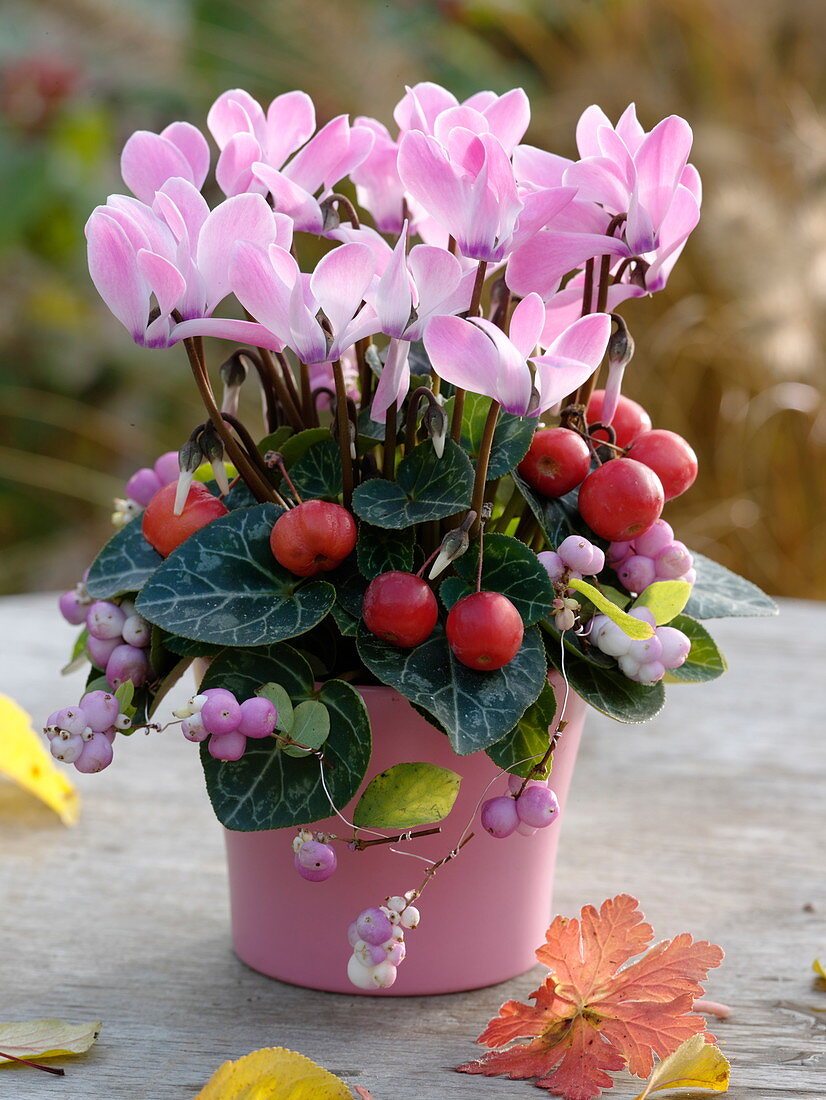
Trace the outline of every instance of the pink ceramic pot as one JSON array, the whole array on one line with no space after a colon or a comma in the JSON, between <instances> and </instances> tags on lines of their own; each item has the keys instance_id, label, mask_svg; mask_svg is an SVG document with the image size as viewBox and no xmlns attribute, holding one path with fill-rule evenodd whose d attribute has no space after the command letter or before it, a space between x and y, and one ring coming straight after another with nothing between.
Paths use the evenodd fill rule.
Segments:
<instances>
[{"instance_id":1,"label":"pink ceramic pot","mask_svg":"<svg viewBox=\"0 0 826 1100\"><path fill-rule=\"evenodd\" d=\"M434 876L417 905L421 913L420 927L406 934L407 956L391 989L368 991L369 995L414 995L464 991L501 982L531 969L549 923L555 862L561 820L529 837L516 834L501 841L482 831L477 812L472 827L476 834L457 857ZM241 960L258 971L294 985L352 995L362 993L347 980L346 969L351 952L346 927L365 908L420 885L426 866L422 861L392 853L385 844L354 853L337 842L338 870L326 883L309 883L295 872L292 845L295 829L252 832L226 831L234 949ZM427 761L455 770L463 776L459 796L439 835L412 842L408 849L436 861L447 853L474 816L477 800L499 770L483 752L457 758L444 735L426 722L400 694L386 687L360 688L370 715L375 743L368 778L402 761ZM568 724L556 750L551 783L564 809L580 736L586 704L571 694L567 710ZM342 835L347 828L333 817L312 827ZM500 776L486 795L506 793L507 780ZM350 821L356 798L343 812Z\"/></svg>"}]
</instances>

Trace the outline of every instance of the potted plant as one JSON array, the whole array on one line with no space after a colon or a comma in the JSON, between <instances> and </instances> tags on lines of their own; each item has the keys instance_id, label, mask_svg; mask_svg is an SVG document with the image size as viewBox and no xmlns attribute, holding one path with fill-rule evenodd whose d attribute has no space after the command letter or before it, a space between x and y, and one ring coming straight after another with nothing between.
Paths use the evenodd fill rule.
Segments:
<instances>
[{"instance_id":1,"label":"potted plant","mask_svg":"<svg viewBox=\"0 0 826 1100\"><path fill-rule=\"evenodd\" d=\"M526 94L481 92L462 104L436 84L408 88L395 110L397 136L375 119L338 117L317 130L312 102L302 91L279 96L265 110L243 90L225 92L206 120L219 150L214 176L225 197L210 210L201 192L212 160L205 135L186 122L131 136L122 153L122 177L134 196L112 195L86 224L91 279L137 344L153 349L182 346L206 412L182 447L132 476L114 516L119 528L60 608L81 630L74 656L92 663L85 696L45 723L53 754L87 773L109 766L120 738L139 728L162 730L154 715L166 691L192 661L202 661L199 693L166 724L199 744L209 797L227 832L235 943L241 958L275 977L331 990L437 992L488 984L527 969L547 924L558 824L587 704L622 722L647 721L662 709L665 681L700 682L722 674L726 663L700 620L724 615L771 614L775 605L754 586L683 546L661 514L665 502L690 488L698 468L692 448L620 392L635 346L617 307L661 289L699 216L700 190L687 123L672 115L645 133L631 105L615 125L594 105L578 120L576 161L521 143L530 119ZM239 420L239 394L257 383L263 402L263 431ZM217 375L205 355L206 336L230 342ZM308 236L327 249L311 271L300 262ZM405 965L405 932L418 925L421 895L424 920ZM594 388L607 355L606 383Z\"/></svg>"}]
</instances>

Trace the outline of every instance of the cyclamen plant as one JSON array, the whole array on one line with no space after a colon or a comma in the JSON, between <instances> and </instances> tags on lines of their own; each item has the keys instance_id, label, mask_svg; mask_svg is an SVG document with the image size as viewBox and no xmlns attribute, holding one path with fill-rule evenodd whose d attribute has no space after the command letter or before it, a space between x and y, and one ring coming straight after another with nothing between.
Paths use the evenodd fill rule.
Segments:
<instances>
[{"instance_id":1,"label":"cyclamen plant","mask_svg":"<svg viewBox=\"0 0 826 1100\"><path fill-rule=\"evenodd\" d=\"M484 751L508 776L502 793L479 792L480 826L498 839L550 826L559 810L548 780L570 690L620 722L646 721L664 706L664 681L703 682L724 672L724 659L699 619L775 611L759 589L684 546L661 515L664 503L690 488L698 469L693 450L620 392L635 346L617 307L662 289L699 217L701 193L688 123L672 115L645 132L631 105L615 125L594 105L576 126L577 160L523 144L531 113L524 91L481 92L462 103L429 82L408 89L395 109L396 135L375 119L338 117L317 130L313 102L301 91L278 96L266 111L241 89L220 95L206 120L219 151L214 178L225 197L211 209L202 193L212 159L206 136L186 121L131 136L122 152L122 175L133 195L112 195L87 222L89 269L98 292L138 345L157 350L182 344L207 415L180 449L132 475L113 515L119 529L60 607L68 622L84 626L74 654L93 664L84 698L47 720L52 754L86 772L108 767L121 735L160 729L153 716L162 697L194 657L211 659L199 693L174 715L184 737L197 742L216 816L232 830L295 828L295 866L304 879L322 882L336 870L335 842L360 851L378 843L407 844L415 827L448 816L459 777L425 762L400 765L372 779L349 821L341 813L369 774L372 731L357 685L381 683L397 690L449 739L458 756ZM364 910L350 928L350 980L363 987L392 985L424 886L472 837L470 822L443 859L428 866L422 885ZM239 394L254 375L265 409L263 438L239 419ZM203 346L206 335L230 342L217 399ZM311 271L300 260L306 237L328 249ZM310 828L333 812L343 821L342 836ZM425 779L431 816L423 819L412 792ZM387 836L388 809L402 804L409 816ZM559 707L548 676L554 672L565 682ZM233 295L244 317L216 312ZM607 357L605 387L594 388Z\"/></svg>"}]
</instances>

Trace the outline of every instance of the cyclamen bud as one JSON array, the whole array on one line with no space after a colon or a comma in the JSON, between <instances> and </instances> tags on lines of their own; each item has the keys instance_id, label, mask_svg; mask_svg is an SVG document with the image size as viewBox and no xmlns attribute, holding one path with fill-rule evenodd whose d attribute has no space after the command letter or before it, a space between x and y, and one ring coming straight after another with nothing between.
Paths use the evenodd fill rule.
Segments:
<instances>
[{"instance_id":1,"label":"cyclamen bud","mask_svg":"<svg viewBox=\"0 0 826 1100\"><path fill-rule=\"evenodd\" d=\"M469 545L469 531L476 518L476 511L470 510L460 526L448 532L444 537L428 576L431 580L438 576L449 564L465 553Z\"/></svg>"},{"instance_id":2,"label":"cyclamen bud","mask_svg":"<svg viewBox=\"0 0 826 1100\"><path fill-rule=\"evenodd\" d=\"M428 403L422 419L422 423L432 442L437 458L441 459L444 452L448 423L446 413L435 397Z\"/></svg>"},{"instance_id":3,"label":"cyclamen bud","mask_svg":"<svg viewBox=\"0 0 826 1100\"><path fill-rule=\"evenodd\" d=\"M243 351L239 350L229 357L218 370L224 386L221 409L222 412L237 416L241 388L248 375L249 369L249 358Z\"/></svg>"},{"instance_id":4,"label":"cyclamen bud","mask_svg":"<svg viewBox=\"0 0 826 1100\"><path fill-rule=\"evenodd\" d=\"M198 443L190 439L183 445L178 454L179 468L179 474L173 512L176 516L181 515L184 510L194 476L201 463L202 456L200 447Z\"/></svg>"},{"instance_id":5,"label":"cyclamen bud","mask_svg":"<svg viewBox=\"0 0 826 1100\"><path fill-rule=\"evenodd\" d=\"M199 437L198 441L203 457L209 462L216 481L222 493L226 494L229 490L229 483L224 462L224 446L213 425L209 423Z\"/></svg>"},{"instance_id":6,"label":"cyclamen bud","mask_svg":"<svg viewBox=\"0 0 826 1100\"><path fill-rule=\"evenodd\" d=\"M617 326L608 342L608 375L603 402L601 416L603 424L610 425L616 412L621 390L622 379L627 365L633 356L635 348L635 344L622 317L617 314L611 314L612 320Z\"/></svg>"}]
</instances>

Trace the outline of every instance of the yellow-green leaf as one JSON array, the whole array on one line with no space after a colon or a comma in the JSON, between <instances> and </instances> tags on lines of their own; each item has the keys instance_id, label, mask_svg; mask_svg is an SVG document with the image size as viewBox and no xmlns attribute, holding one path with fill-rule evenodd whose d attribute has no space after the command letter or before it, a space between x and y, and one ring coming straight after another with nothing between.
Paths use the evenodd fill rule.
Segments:
<instances>
[{"instance_id":1,"label":"yellow-green leaf","mask_svg":"<svg viewBox=\"0 0 826 1100\"><path fill-rule=\"evenodd\" d=\"M826 961L821 958L816 958L812 964L812 968L819 977L826 980Z\"/></svg>"},{"instance_id":2,"label":"yellow-green leaf","mask_svg":"<svg viewBox=\"0 0 826 1100\"><path fill-rule=\"evenodd\" d=\"M280 1047L257 1050L237 1060L223 1063L207 1084L196 1096L194 1100L353 1100L353 1093L344 1082L303 1055Z\"/></svg>"},{"instance_id":3,"label":"yellow-green leaf","mask_svg":"<svg viewBox=\"0 0 826 1100\"><path fill-rule=\"evenodd\" d=\"M635 640L641 640L653 637L654 629L650 624L628 614L601 593L596 587L585 581L573 577L568 582L569 586L588 598L597 608L623 630L626 635Z\"/></svg>"},{"instance_id":4,"label":"yellow-green leaf","mask_svg":"<svg viewBox=\"0 0 826 1100\"><path fill-rule=\"evenodd\" d=\"M678 1089L705 1089L715 1092L726 1092L729 1086L730 1074L730 1064L717 1046L706 1042L702 1033L693 1036L682 1044L679 1048L656 1066L644 1090L634 1100L644 1100L655 1092Z\"/></svg>"},{"instance_id":5,"label":"yellow-green leaf","mask_svg":"<svg viewBox=\"0 0 826 1100\"><path fill-rule=\"evenodd\" d=\"M97 1039L102 1026L100 1021L77 1024L55 1019L40 1019L32 1021L12 1023L0 1023L0 1064L10 1062L15 1059L38 1060L72 1054L85 1053Z\"/></svg>"},{"instance_id":6,"label":"yellow-green leaf","mask_svg":"<svg viewBox=\"0 0 826 1100\"><path fill-rule=\"evenodd\" d=\"M665 625L681 612L686 605L691 595L692 587L688 582L680 580L668 580L666 581L655 581L640 594L634 603L633 607L647 607L654 616L657 626Z\"/></svg>"},{"instance_id":7,"label":"yellow-green leaf","mask_svg":"<svg viewBox=\"0 0 826 1100\"><path fill-rule=\"evenodd\" d=\"M441 820L449 814L458 794L461 778L458 774L448 769L424 762L406 762L394 766L378 774L370 781L354 811L353 822L359 827L402 829Z\"/></svg>"},{"instance_id":8,"label":"yellow-green leaf","mask_svg":"<svg viewBox=\"0 0 826 1100\"><path fill-rule=\"evenodd\" d=\"M59 769L32 727L29 715L9 697L0 694L0 772L40 799L58 814L65 825L73 825L77 820L79 813L79 796L64 771Z\"/></svg>"}]
</instances>

